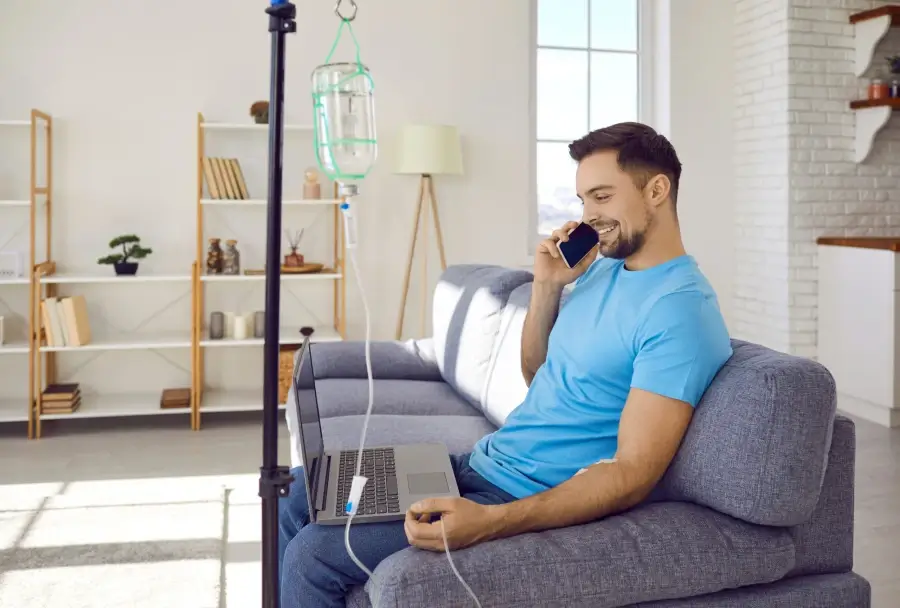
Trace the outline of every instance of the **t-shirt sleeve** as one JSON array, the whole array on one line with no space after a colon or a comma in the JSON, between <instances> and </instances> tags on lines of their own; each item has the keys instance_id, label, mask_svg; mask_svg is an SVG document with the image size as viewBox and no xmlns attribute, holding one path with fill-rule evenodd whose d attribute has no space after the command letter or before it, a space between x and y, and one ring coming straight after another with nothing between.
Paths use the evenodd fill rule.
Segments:
<instances>
[{"instance_id":1,"label":"t-shirt sleeve","mask_svg":"<svg viewBox=\"0 0 900 608\"><path fill-rule=\"evenodd\" d=\"M686 402L695 407L722 366L732 354L730 338L717 306L709 301L700 293L685 292L670 294L661 298L652 306L636 337L637 353L634 363L631 387L636 388Z\"/></svg>"}]
</instances>

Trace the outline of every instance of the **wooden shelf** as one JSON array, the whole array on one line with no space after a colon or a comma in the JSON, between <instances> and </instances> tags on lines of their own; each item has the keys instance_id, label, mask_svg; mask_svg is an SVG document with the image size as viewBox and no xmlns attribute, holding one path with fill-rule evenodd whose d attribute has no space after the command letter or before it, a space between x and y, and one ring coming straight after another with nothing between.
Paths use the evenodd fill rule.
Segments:
<instances>
[{"instance_id":1,"label":"wooden shelf","mask_svg":"<svg viewBox=\"0 0 900 608\"><path fill-rule=\"evenodd\" d=\"M881 107L888 107L894 110L900 109L900 98L884 98L880 99L869 99L855 100L850 102L850 108L855 110L859 109Z\"/></svg>"},{"instance_id":2,"label":"wooden shelf","mask_svg":"<svg viewBox=\"0 0 900 608\"><path fill-rule=\"evenodd\" d=\"M883 17L889 17L891 25L895 27L900 25L900 5L889 5L878 8L855 13L850 15L849 20L850 24L855 24Z\"/></svg>"},{"instance_id":3,"label":"wooden shelf","mask_svg":"<svg viewBox=\"0 0 900 608\"><path fill-rule=\"evenodd\" d=\"M255 206L266 207L269 202L265 199L201 199L200 204L206 206ZM339 199L297 199L295 200L282 200L282 206L305 206L328 205L340 205L343 201Z\"/></svg>"},{"instance_id":4,"label":"wooden shelf","mask_svg":"<svg viewBox=\"0 0 900 608\"><path fill-rule=\"evenodd\" d=\"M284 281L309 280L335 280L342 279L343 275L338 272L333 272L324 271L316 273L282 273L280 278ZM266 274L240 275L221 275L200 275L200 282L240 282L265 281Z\"/></svg>"},{"instance_id":5,"label":"wooden shelf","mask_svg":"<svg viewBox=\"0 0 900 608\"><path fill-rule=\"evenodd\" d=\"M152 282L189 282L191 278L190 274L142 272L139 268L138 275L122 276L115 275L111 269L107 271L59 273L41 277L41 284L132 284Z\"/></svg>"},{"instance_id":6,"label":"wooden shelf","mask_svg":"<svg viewBox=\"0 0 900 608\"><path fill-rule=\"evenodd\" d=\"M155 333L144 335L127 335L96 337L88 344L80 346L47 346L43 344L40 348L40 352L72 352L105 351L151 350L189 348L192 346L189 332L172 333Z\"/></svg>"},{"instance_id":7,"label":"wooden shelf","mask_svg":"<svg viewBox=\"0 0 900 608\"><path fill-rule=\"evenodd\" d=\"M217 348L230 347L258 347L264 345L264 338L250 338L242 339L226 338L214 340L210 339L207 332L203 332L200 343L201 347ZM341 341L342 337L332 328L324 327L316 327L314 333L310 338L310 342L330 342ZM279 345L301 345L305 338L299 333L299 328L290 330L282 328L279 338Z\"/></svg>"},{"instance_id":8,"label":"wooden shelf","mask_svg":"<svg viewBox=\"0 0 900 608\"><path fill-rule=\"evenodd\" d=\"M269 132L269 124L241 123L209 122L204 122L201 123L203 129L208 130L227 130L248 131ZM313 129L312 125L294 124L284 124L285 131L306 131L311 132Z\"/></svg>"},{"instance_id":9,"label":"wooden shelf","mask_svg":"<svg viewBox=\"0 0 900 608\"><path fill-rule=\"evenodd\" d=\"M29 354L29 344L26 342L8 342L0 345L0 356L4 355L23 354Z\"/></svg>"}]
</instances>

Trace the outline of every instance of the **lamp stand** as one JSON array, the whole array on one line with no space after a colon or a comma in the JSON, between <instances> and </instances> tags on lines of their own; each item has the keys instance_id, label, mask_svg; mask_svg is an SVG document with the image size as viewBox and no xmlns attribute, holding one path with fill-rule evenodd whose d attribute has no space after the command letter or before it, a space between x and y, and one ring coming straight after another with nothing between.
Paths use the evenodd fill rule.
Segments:
<instances>
[{"instance_id":1,"label":"lamp stand","mask_svg":"<svg viewBox=\"0 0 900 608\"><path fill-rule=\"evenodd\" d=\"M422 335L424 336L426 326L428 291L427 275L428 261L428 249L427 245L428 231L426 225L428 219L422 219L423 210L427 217L428 207L425 202L426 194L430 202L442 272L446 267L446 262L436 196L434 189L433 180L431 174L422 174L420 178L419 191L412 236L403 288L398 322L395 339L400 340L402 334L410 281L420 225L421 220L423 236L423 246L422 267L423 271L421 312L422 326Z\"/></svg>"}]
</instances>

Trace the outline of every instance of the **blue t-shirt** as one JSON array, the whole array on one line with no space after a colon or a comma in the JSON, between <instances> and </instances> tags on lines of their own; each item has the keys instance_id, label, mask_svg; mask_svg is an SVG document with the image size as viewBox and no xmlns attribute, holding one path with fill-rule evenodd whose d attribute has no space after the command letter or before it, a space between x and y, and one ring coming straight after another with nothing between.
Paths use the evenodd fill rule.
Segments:
<instances>
[{"instance_id":1,"label":"blue t-shirt","mask_svg":"<svg viewBox=\"0 0 900 608\"><path fill-rule=\"evenodd\" d=\"M561 308L549 338L547 358L535 375L523 402L508 417L504 426L476 443L469 465L489 482L519 498L550 489L569 479L582 468L615 456L620 418L631 387L638 388L697 405L715 375L732 354L730 338L714 292L692 257L686 254L645 270L627 271L622 260L599 258L578 280Z\"/></svg>"}]
</instances>

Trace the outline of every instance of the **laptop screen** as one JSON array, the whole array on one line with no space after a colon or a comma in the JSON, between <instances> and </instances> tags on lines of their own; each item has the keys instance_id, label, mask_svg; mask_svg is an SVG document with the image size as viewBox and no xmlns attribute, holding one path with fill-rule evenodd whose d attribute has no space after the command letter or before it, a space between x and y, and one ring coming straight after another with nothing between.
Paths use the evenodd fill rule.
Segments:
<instances>
[{"instance_id":1,"label":"laptop screen","mask_svg":"<svg viewBox=\"0 0 900 608\"><path fill-rule=\"evenodd\" d=\"M315 483L317 468L321 465L324 445L315 388L315 383L311 357L311 344L307 341L302 348L294 378L294 390L303 454L304 470L307 471L308 481Z\"/></svg>"}]
</instances>

